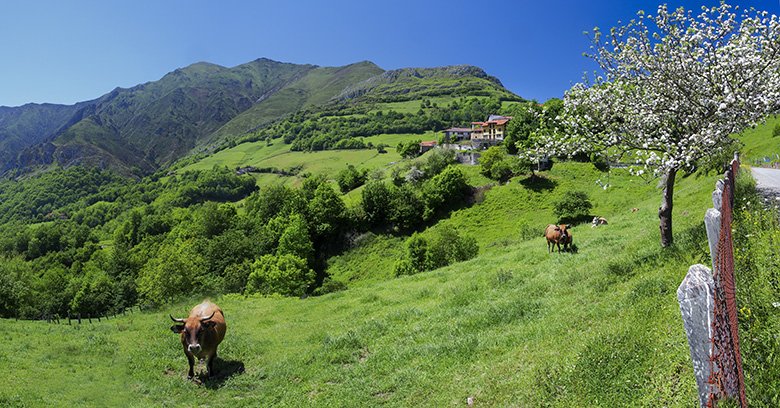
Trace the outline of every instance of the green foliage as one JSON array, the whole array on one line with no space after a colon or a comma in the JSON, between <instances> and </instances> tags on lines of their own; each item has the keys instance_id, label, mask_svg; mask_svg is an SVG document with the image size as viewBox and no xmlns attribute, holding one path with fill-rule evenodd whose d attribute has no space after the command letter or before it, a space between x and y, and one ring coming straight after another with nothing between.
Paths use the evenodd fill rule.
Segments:
<instances>
[{"instance_id":1,"label":"green foliage","mask_svg":"<svg viewBox=\"0 0 780 408\"><path fill-rule=\"evenodd\" d=\"M424 184L422 191L422 199L425 205L425 210L422 217L426 220L430 220L441 214L464 204L470 189L464 174L458 167L453 166L449 166Z\"/></svg>"},{"instance_id":2,"label":"green foliage","mask_svg":"<svg viewBox=\"0 0 780 408\"><path fill-rule=\"evenodd\" d=\"M385 224L389 217L391 197L390 190L385 182L378 180L374 180L367 183L361 193L362 201L361 201L366 218L368 222L371 226L380 226Z\"/></svg>"},{"instance_id":3,"label":"green foliage","mask_svg":"<svg viewBox=\"0 0 780 408\"><path fill-rule=\"evenodd\" d=\"M199 171L188 171L181 175L181 181L185 184L179 192L174 204L180 206L187 206L206 201L236 201L245 197L257 189L255 181L250 175L238 175L226 167L216 167L210 171L205 172Z\"/></svg>"},{"instance_id":4,"label":"green foliage","mask_svg":"<svg viewBox=\"0 0 780 408\"><path fill-rule=\"evenodd\" d=\"M481 174L488 178L502 182L507 182L513 176L521 172L530 170L531 166L530 162L525 161L521 161L518 157L509 155L506 146L501 145L497 146L493 146L482 152L479 161Z\"/></svg>"},{"instance_id":5,"label":"green foliage","mask_svg":"<svg viewBox=\"0 0 780 408\"><path fill-rule=\"evenodd\" d=\"M594 167L598 170L602 172L608 172L610 168L609 162L607 158L604 154L595 153L591 153L589 158Z\"/></svg>"},{"instance_id":6,"label":"green foliage","mask_svg":"<svg viewBox=\"0 0 780 408\"><path fill-rule=\"evenodd\" d=\"M773 129L772 134L773 137L777 137L780 136L780 124L776 124Z\"/></svg>"},{"instance_id":7,"label":"green foliage","mask_svg":"<svg viewBox=\"0 0 780 408\"><path fill-rule=\"evenodd\" d=\"M395 264L395 276L410 275L425 271L441 268L450 264L467 260L475 257L478 252L478 247L475 239L467 236L461 236L453 227L444 227L437 230L430 239L426 239L422 234L415 233L406 241L406 255Z\"/></svg>"},{"instance_id":8,"label":"green foliage","mask_svg":"<svg viewBox=\"0 0 780 408\"><path fill-rule=\"evenodd\" d=\"M111 172L75 166L64 170L55 170L21 181L14 181L6 180L0 181L0 222L7 222L11 220L36 221L43 221L61 217L65 218L82 207L114 195L114 189L123 187L128 181Z\"/></svg>"},{"instance_id":9,"label":"green foliage","mask_svg":"<svg viewBox=\"0 0 780 408\"><path fill-rule=\"evenodd\" d=\"M777 352L780 347L777 336L780 329L780 317L777 312L780 298L780 259L777 255L777 249L780 244L780 222L778 222L777 208L764 208L751 177L743 171L738 176L733 229L735 268L739 330L743 367L746 374L746 388L748 401L754 406L777 406L780 402L780 390L775 380L780 374L780 356Z\"/></svg>"},{"instance_id":10,"label":"green foliage","mask_svg":"<svg viewBox=\"0 0 780 408\"><path fill-rule=\"evenodd\" d=\"M278 294L285 296L300 296L306 293L308 287L314 283L315 273L308 267L307 262L303 259L291 254L283 254L279 255L264 255L252 264L252 271L249 276L246 289L247 293L258 293L266 295Z\"/></svg>"},{"instance_id":11,"label":"green foliage","mask_svg":"<svg viewBox=\"0 0 780 408\"><path fill-rule=\"evenodd\" d=\"M346 169L339 172L336 178L338 184L342 193L346 193L362 185L366 181L368 172L366 169L358 170L353 164L348 164Z\"/></svg>"},{"instance_id":12,"label":"green foliage","mask_svg":"<svg viewBox=\"0 0 780 408\"><path fill-rule=\"evenodd\" d=\"M314 254L314 249L309 235L307 226L303 217L298 214L292 214L289 219L287 227L284 230L279 239L279 243L277 249L277 255L281 256L285 254L293 255L299 258L307 260L310 264Z\"/></svg>"},{"instance_id":13,"label":"green foliage","mask_svg":"<svg viewBox=\"0 0 780 408\"><path fill-rule=\"evenodd\" d=\"M583 191L570 191L565 192L560 198L553 203L553 211L559 222L564 222L575 223L588 217L593 206L587 193Z\"/></svg>"},{"instance_id":14,"label":"green foliage","mask_svg":"<svg viewBox=\"0 0 780 408\"><path fill-rule=\"evenodd\" d=\"M419 156L421 152L421 148L420 146L421 140L412 140L407 142L401 142L397 145L396 150L403 158L413 158Z\"/></svg>"},{"instance_id":15,"label":"green foliage","mask_svg":"<svg viewBox=\"0 0 780 408\"><path fill-rule=\"evenodd\" d=\"M389 219L399 231L408 232L415 230L422 225L425 205L421 198L418 194L418 190L408 183L399 187L391 189L391 195Z\"/></svg>"},{"instance_id":16,"label":"green foliage","mask_svg":"<svg viewBox=\"0 0 780 408\"><path fill-rule=\"evenodd\" d=\"M145 266L140 270L137 283L139 295L143 301L155 304L163 304L175 297L192 293L203 269L201 256L195 249L190 241L182 241L178 240L161 245L156 257L151 258Z\"/></svg>"},{"instance_id":17,"label":"green foliage","mask_svg":"<svg viewBox=\"0 0 780 408\"><path fill-rule=\"evenodd\" d=\"M336 242L338 237L349 228L348 221L346 217L346 207L342 199L329 184L325 183L319 185L316 190L313 198L308 205L309 222L313 238L324 244L333 239L330 243Z\"/></svg>"}]
</instances>

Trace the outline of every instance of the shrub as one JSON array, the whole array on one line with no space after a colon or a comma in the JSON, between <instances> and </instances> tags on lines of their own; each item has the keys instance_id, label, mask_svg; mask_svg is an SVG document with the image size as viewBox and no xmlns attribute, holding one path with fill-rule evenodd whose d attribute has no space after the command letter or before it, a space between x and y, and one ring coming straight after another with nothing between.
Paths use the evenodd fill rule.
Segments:
<instances>
[{"instance_id":1,"label":"shrub","mask_svg":"<svg viewBox=\"0 0 780 408\"><path fill-rule=\"evenodd\" d=\"M338 184L342 193L346 193L362 185L367 180L367 169L357 170L352 164L348 164L346 169L341 170L336 177Z\"/></svg>"},{"instance_id":2,"label":"shrub","mask_svg":"<svg viewBox=\"0 0 780 408\"><path fill-rule=\"evenodd\" d=\"M391 199L390 195L390 191L384 182L375 180L368 183L361 192L362 198L362 206L364 210L367 221L372 226L380 226L387 222L390 203Z\"/></svg>"},{"instance_id":3,"label":"shrub","mask_svg":"<svg viewBox=\"0 0 780 408\"><path fill-rule=\"evenodd\" d=\"M588 218L589 213L593 206L586 192L580 191L566 191L561 198L554 203L554 213L558 218L559 222L571 222L573 223Z\"/></svg>"},{"instance_id":4,"label":"shrub","mask_svg":"<svg viewBox=\"0 0 780 408\"><path fill-rule=\"evenodd\" d=\"M610 167L607 157L602 154L596 153L590 153L590 161L596 169L602 172L606 172L609 171Z\"/></svg>"},{"instance_id":5,"label":"shrub","mask_svg":"<svg viewBox=\"0 0 780 408\"><path fill-rule=\"evenodd\" d=\"M438 229L429 240L416 232L406 241L406 255L395 264L395 276L410 275L425 271L439 268L453 263L467 260L476 256L478 252L478 246L474 238L460 235L454 228L448 226Z\"/></svg>"},{"instance_id":6,"label":"shrub","mask_svg":"<svg viewBox=\"0 0 780 408\"><path fill-rule=\"evenodd\" d=\"M278 256L270 255L265 255L252 264L252 271L249 276L246 289L247 293L260 293L266 295L278 294L285 296L300 296L305 294L308 287L314 283L315 277L315 272L309 268L305 260L296 256L288 254L283 254Z\"/></svg>"},{"instance_id":7,"label":"shrub","mask_svg":"<svg viewBox=\"0 0 780 408\"><path fill-rule=\"evenodd\" d=\"M773 134L772 132L773 137L777 137L780 136L780 123L778 124L776 124L773 129Z\"/></svg>"}]
</instances>

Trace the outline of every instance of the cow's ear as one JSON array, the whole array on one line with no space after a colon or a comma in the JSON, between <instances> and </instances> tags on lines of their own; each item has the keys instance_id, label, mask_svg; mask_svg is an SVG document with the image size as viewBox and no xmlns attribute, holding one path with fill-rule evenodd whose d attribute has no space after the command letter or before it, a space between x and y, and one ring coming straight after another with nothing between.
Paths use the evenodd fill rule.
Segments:
<instances>
[{"instance_id":1,"label":"cow's ear","mask_svg":"<svg viewBox=\"0 0 780 408\"><path fill-rule=\"evenodd\" d=\"M204 328L209 329L215 326L217 324L213 321L205 321L207 322L203 322L202 325Z\"/></svg>"},{"instance_id":2,"label":"cow's ear","mask_svg":"<svg viewBox=\"0 0 780 408\"><path fill-rule=\"evenodd\" d=\"M181 333L184 329L184 325L172 325L170 329L175 333Z\"/></svg>"}]
</instances>

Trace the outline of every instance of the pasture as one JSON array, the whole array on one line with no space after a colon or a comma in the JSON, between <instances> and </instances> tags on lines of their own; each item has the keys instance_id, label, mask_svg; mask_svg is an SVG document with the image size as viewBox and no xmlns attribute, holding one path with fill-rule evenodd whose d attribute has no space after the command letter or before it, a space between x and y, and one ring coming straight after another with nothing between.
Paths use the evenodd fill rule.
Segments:
<instances>
[{"instance_id":1,"label":"pasture","mask_svg":"<svg viewBox=\"0 0 780 408\"><path fill-rule=\"evenodd\" d=\"M224 309L228 327L216 366L218 377L201 384L186 381L186 362L176 335L171 334L168 313L182 315L201 298L182 300L177 304L97 323L72 326L25 321L3 321L8 345L0 350L0 360L7 369L0 372L0 404L14 406L82 405L89 406L416 406L464 405L468 396L483 406L691 406L697 398L686 340L674 292L690 264L709 261L701 218L709 203L714 177L691 176L679 179L675 204L675 246L664 250L659 247L656 209L661 196L654 186L614 169L610 177L611 188L603 191L594 181L605 176L583 163L560 163L534 183L522 176L488 191L480 204L457 211L438 225L451 225L476 238L481 250L476 259L412 276L392 278L392 264L403 247L403 239L379 236L331 261L331 273L348 284L348 290L305 299L228 296L213 299ZM589 192L595 214L608 217L610 224L595 229L584 223L572 229L578 252L547 255L542 226L554 221L549 202L569 188Z\"/></svg>"}]
</instances>

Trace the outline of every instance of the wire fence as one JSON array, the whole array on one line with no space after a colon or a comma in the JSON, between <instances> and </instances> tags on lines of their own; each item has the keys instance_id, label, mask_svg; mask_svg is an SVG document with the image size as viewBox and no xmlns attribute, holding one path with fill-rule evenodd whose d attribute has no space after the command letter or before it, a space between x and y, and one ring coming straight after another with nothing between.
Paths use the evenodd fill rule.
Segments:
<instances>
[{"instance_id":1,"label":"wire fence","mask_svg":"<svg viewBox=\"0 0 780 408\"><path fill-rule=\"evenodd\" d=\"M706 404L713 408L717 401L725 397L738 398L741 407L747 407L744 379L739 343L736 299L735 290L735 275L732 227L735 181L739 166L738 157L731 161L729 170L725 174L720 211L721 221L713 272L714 284L714 297L712 327L712 353L710 359L710 372L709 383L712 391Z\"/></svg>"}]
</instances>

